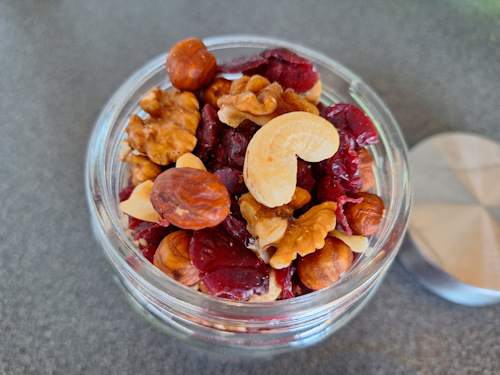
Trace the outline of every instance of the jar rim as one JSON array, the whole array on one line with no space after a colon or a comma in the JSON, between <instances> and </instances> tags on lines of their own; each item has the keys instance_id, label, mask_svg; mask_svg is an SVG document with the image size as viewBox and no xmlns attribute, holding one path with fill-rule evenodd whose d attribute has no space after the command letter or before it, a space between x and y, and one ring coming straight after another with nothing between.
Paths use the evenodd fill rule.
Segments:
<instances>
[{"instance_id":1,"label":"jar rim","mask_svg":"<svg viewBox=\"0 0 500 375\"><path fill-rule=\"evenodd\" d=\"M159 69L163 67L167 54L163 53L151 60L129 77L112 96L104 107L96 123L88 145L85 169L86 193L95 235L107 250L113 252L120 248L117 260L131 275L137 283L160 298L164 298L171 303L179 302L193 307L236 316L278 316L283 313L290 314L299 314L306 310L320 310L343 301L369 284L393 261L402 242L408 223L412 197L411 178L408 163L408 150L403 136L395 119L377 94L356 75L336 61L320 53L288 41L253 35L222 35L202 39L209 51L214 51L221 48L247 47L267 49L279 47L286 48L333 72L347 83L352 94L362 109L377 119L376 124L382 144L387 152L385 156L393 166L392 180L388 182L392 188L389 210L385 214L387 218L379 231L378 239L373 245L372 254L367 256L366 261L348 272L331 286L296 298L266 302L232 301L204 294L184 286L164 275L141 255L122 227L116 213L116 201L114 207L110 199L118 199L110 193L109 179L113 173L109 152L117 154L117 143L112 146L109 142L119 114L128 103L131 94ZM141 269L140 275L124 258L128 253L137 255L134 262L139 262Z\"/></svg>"}]
</instances>

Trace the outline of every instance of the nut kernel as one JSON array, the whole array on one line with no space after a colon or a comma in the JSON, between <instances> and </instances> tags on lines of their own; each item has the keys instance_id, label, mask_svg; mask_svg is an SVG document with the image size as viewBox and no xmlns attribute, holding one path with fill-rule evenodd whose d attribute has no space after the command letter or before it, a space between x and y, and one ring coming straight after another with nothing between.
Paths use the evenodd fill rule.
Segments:
<instances>
[{"instance_id":1,"label":"nut kernel","mask_svg":"<svg viewBox=\"0 0 500 375\"><path fill-rule=\"evenodd\" d=\"M154 265L167 275L186 286L190 286L196 284L199 280L199 271L191 262L189 251L189 246L191 238L190 232L184 230L180 230L169 234L162 240L157 249L154 256Z\"/></svg>"},{"instance_id":2,"label":"nut kernel","mask_svg":"<svg viewBox=\"0 0 500 375\"><path fill-rule=\"evenodd\" d=\"M246 153L243 174L246 185L253 197L259 202L269 207L277 207L290 202L294 194L297 180L297 156L308 162L318 162L333 156L339 146L339 134L332 124L319 116L304 112L292 112L276 117L258 130L249 143Z\"/></svg>"},{"instance_id":3,"label":"nut kernel","mask_svg":"<svg viewBox=\"0 0 500 375\"><path fill-rule=\"evenodd\" d=\"M168 54L165 67L173 86L181 90L191 91L195 91L202 88L210 83L216 72L217 65L215 57L209 52L204 44L200 39L194 38L190 38L179 42L172 48Z\"/></svg>"},{"instance_id":4,"label":"nut kernel","mask_svg":"<svg viewBox=\"0 0 500 375\"><path fill-rule=\"evenodd\" d=\"M354 195L353 198L363 198L363 201L359 203L348 203L344 205L344 214L350 227L354 234L365 236L373 234L378 228L383 218L385 208L383 200L378 195L366 192L359 192Z\"/></svg>"},{"instance_id":5,"label":"nut kernel","mask_svg":"<svg viewBox=\"0 0 500 375\"><path fill-rule=\"evenodd\" d=\"M160 216L151 203L150 194L153 188L153 181L147 180L135 187L128 199L120 203L119 207L125 214L144 221L153 222L157 222Z\"/></svg>"},{"instance_id":6,"label":"nut kernel","mask_svg":"<svg viewBox=\"0 0 500 375\"><path fill-rule=\"evenodd\" d=\"M177 159L176 164L176 168L182 168L187 167L206 171L206 168L201 160L195 155L191 153L187 153L182 155Z\"/></svg>"},{"instance_id":7,"label":"nut kernel","mask_svg":"<svg viewBox=\"0 0 500 375\"><path fill-rule=\"evenodd\" d=\"M205 171L192 168L169 168L156 178L151 195L151 202L154 208L165 220L178 227L184 229L196 230L215 226L221 223L229 213L231 203L227 189L214 174Z\"/></svg>"},{"instance_id":8,"label":"nut kernel","mask_svg":"<svg viewBox=\"0 0 500 375\"><path fill-rule=\"evenodd\" d=\"M313 253L299 259L297 265L297 269L300 279L304 285L313 290L318 290L327 287L339 279L341 274L349 268L353 259L353 255L351 249L342 240L335 238L327 238L323 247L317 250Z\"/></svg>"}]
</instances>

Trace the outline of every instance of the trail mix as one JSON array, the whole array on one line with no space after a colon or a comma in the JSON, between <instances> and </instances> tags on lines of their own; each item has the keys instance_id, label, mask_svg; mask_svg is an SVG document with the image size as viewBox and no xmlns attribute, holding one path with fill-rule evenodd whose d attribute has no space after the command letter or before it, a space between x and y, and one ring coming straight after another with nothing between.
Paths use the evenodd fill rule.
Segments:
<instances>
[{"instance_id":1,"label":"trail mix","mask_svg":"<svg viewBox=\"0 0 500 375\"><path fill-rule=\"evenodd\" d=\"M147 116L131 115L119 158L130 165L130 184L120 192L120 209L128 215L131 234L142 254L166 275L187 286L195 288L206 294L234 300L267 301L291 298L324 288L334 283L348 270L356 256L368 249L368 237L378 229L384 213L384 201L369 191L374 182L372 156L366 147L378 143L378 134L369 116L351 104L335 104L327 107L320 102L321 80L313 64L289 50L279 48L219 63L199 39L192 38L177 43L169 53L165 68L173 87L165 91L156 87L139 102ZM241 77L232 80L225 78L241 72Z\"/></svg>"}]
</instances>

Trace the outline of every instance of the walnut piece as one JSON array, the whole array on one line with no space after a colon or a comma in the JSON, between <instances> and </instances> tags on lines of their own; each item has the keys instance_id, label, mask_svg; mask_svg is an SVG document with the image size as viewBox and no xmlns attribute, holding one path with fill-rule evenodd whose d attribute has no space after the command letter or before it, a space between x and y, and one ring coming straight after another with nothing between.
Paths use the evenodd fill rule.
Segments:
<instances>
[{"instance_id":1,"label":"walnut piece","mask_svg":"<svg viewBox=\"0 0 500 375\"><path fill-rule=\"evenodd\" d=\"M121 161L132 164L131 173L132 184L136 186L143 182L148 180L153 181L162 171L161 167L157 164L151 161L146 155L139 153L135 150L131 149L127 141L123 140L122 143L122 148L119 157Z\"/></svg>"},{"instance_id":2,"label":"walnut piece","mask_svg":"<svg viewBox=\"0 0 500 375\"><path fill-rule=\"evenodd\" d=\"M239 200L241 214L247 222L247 230L258 240L253 244L259 252L272 246L276 248L276 252L270 257L269 264L276 269L286 268L299 255L304 256L324 246L325 237L335 228L336 220L335 210L337 205L333 202L324 202L311 208L297 219L293 217L294 211L306 205L311 199L310 194L304 189L297 187L291 202L282 206L270 208L256 201L250 193L243 194Z\"/></svg>"},{"instance_id":3,"label":"walnut piece","mask_svg":"<svg viewBox=\"0 0 500 375\"><path fill-rule=\"evenodd\" d=\"M140 103L141 108L151 116L143 119L137 115L132 115L128 126L126 130L130 147L147 155L152 162L161 165L167 165L175 161L185 153L193 151L197 141L196 132L201 116L199 110L199 102L192 92L182 92L174 88L164 91L157 88L152 90Z\"/></svg>"},{"instance_id":4,"label":"walnut piece","mask_svg":"<svg viewBox=\"0 0 500 375\"><path fill-rule=\"evenodd\" d=\"M284 268L290 265L293 260L299 255L303 256L312 253L316 250L324 246L325 239L329 232L335 228L336 220L335 210L337 205L333 202L327 201L313 207L297 219L291 222L283 238L277 245L277 250L271 258L269 263L273 268L278 269Z\"/></svg>"},{"instance_id":5,"label":"walnut piece","mask_svg":"<svg viewBox=\"0 0 500 375\"><path fill-rule=\"evenodd\" d=\"M274 208L270 208L256 201L254 197L249 193L242 194L239 200L240 210L243 217L247 222L247 229L257 240L253 245L255 251L263 251L279 242L283 237L293 217L294 211L303 207L311 200L311 196L307 190L297 187L290 203Z\"/></svg>"},{"instance_id":6,"label":"walnut piece","mask_svg":"<svg viewBox=\"0 0 500 375\"><path fill-rule=\"evenodd\" d=\"M248 119L259 125L264 125L272 119L282 114L294 111L303 111L315 114L319 114L318 108L291 89L283 90L282 86L276 82L271 82L258 74L250 77L244 76L232 82L229 94L223 96L218 99L217 104L219 108L218 115L220 120L224 123L232 127L237 127L244 121Z\"/></svg>"}]
</instances>

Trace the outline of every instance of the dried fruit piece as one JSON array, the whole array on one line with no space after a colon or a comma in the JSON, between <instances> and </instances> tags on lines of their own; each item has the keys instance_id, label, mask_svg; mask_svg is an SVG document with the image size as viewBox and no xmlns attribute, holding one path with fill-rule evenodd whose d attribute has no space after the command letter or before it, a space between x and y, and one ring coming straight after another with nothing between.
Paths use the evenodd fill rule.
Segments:
<instances>
[{"instance_id":1,"label":"dried fruit piece","mask_svg":"<svg viewBox=\"0 0 500 375\"><path fill-rule=\"evenodd\" d=\"M181 90L195 91L209 84L216 72L217 68L216 60L212 53L209 52L204 44L200 39L194 38L190 38L185 40L181 41L174 45L168 54L165 67L173 86Z\"/></svg>"},{"instance_id":2,"label":"dried fruit piece","mask_svg":"<svg viewBox=\"0 0 500 375\"><path fill-rule=\"evenodd\" d=\"M216 147L223 132L223 125L218 118L216 110L210 105L206 104L203 108L201 114L201 120L197 130L196 135L198 142L196 147L193 153L197 155L203 162L207 162L208 159L214 155Z\"/></svg>"},{"instance_id":3,"label":"dried fruit piece","mask_svg":"<svg viewBox=\"0 0 500 375\"><path fill-rule=\"evenodd\" d=\"M141 102L141 108L151 116L147 119L143 119L137 115L132 115L127 129L129 146L145 154L155 163L161 165L167 165L177 160L182 154L193 151L196 145L197 140L195 136L200 119L199 104L194 94L187 92L181 92L175 89L164 91L154 88Z\"/></svg>"},{"instance_id":4,"label":"dried fruit piece","mask_svg":"<svg viewBox=\"0 0 500 375\"><path fill-rule=\"evenodd\" d=\"M378 228L382 220L384 212L384 202L378 195L366 192L361 192L354 195L354 198L362 198L361 203L347 203L344 207L344 213L351 229L355 235L356 234L366 236L374 233Z\"/></svg>"},{"instance_id":5,"label":"dried fruit piece","mask_svg":"<svg viewBox=\"0 0 500 375\"><path fill-rule=\"evenodd\" d=\"M336 104L324 109L320 114L323 117L333 123L338 130L347 130L353 137L358 147L364 147L378 142L378 133L371 119L360 109L353 105L341 103L342 104Z\"/></svg>"},{"instance_id":6,"label":"dried fruit piece","mask_svg":"<svg viewBox=\"0 0 500 375\"><path fill-rule=\"evenodd\" d=\"M230 128L224 132L217 147L216 158L222 165L236 168L242 171L243 167L247 148L251 138L259 128L258 126L250 124L242 125L237 128Z\"/></svg>"},{"instance_id":7,"label":"dried fruit piece","mask_svg":"<svg viewBox=\"0 0 500 375\"><path fill-rule=\"evenodd\" d=\"M187 153L182 155L177 159L176 164L176 168L186 168L186 167L203 170L206 171L206 168L201 160L195 155L191 153Z\"/></svg>"},{"instance_id":8,"label":"dried fruit piece","mask_svg":"<svg viewBox=\"0 0 500 375\"><path fill-rule=\"evenodd\" d=\"M318 80L319 75L312 63L306 59L284 48L279 48L264 51L260 54L247 57L234 59L219 66L220 71L233 73L242 72L246 75L260 74L271 81L277 81L285 88L290 88L297 92L303 93L311 89Z\"/></svg>"},{"instance_id":9,"label":"dried fruit piece","mask_svg":"<svg viewBox=\"0 0 500 375\"><path fill-rule=\"evenodd\" d=\"M291 112L278 117L261 127L253 137L248 145L243 172L245 182L249 190L257 201L269 207L276 207L290 202L295 191L297 180L297 156L308 162L317 162L330 157L337 151L339 144L338 132L329 122L318 116L305 112Z\"/></svg>"},{"instance_id":10,"label":"dried fruit piece","mask_svg":"<svg viewBox=\"0 0 500 375\"><path fill-rule=\"evenodd\" d=\"M277 281L276 274L276 270L271 268L269 271L269 286L268 293L261 295L253 294L249 300L251 302L271 302L277 300L282 293L282 289L280 285Z\"/></svg>"},{"instance_id":11,"label":"dried fruit piece","mask_svg":"<svg viewBox=\"0 0 500 375\"><path fill-rule=\"evenodd\" d=\"M204 293L239 300L246 300L254 294L266 294L268 290L268 269L265 263L254 255L252 251L244 247L240 242L235 240L220 228L207 228L194 233L190 246L190 256L193 264L200 272L201 279L200 288Z\"/></svg>"},{"instance_id":12,"label":"dried fruit piece","mask_svg":"<svg viewBox=\"0 0 500 375\"><path fill-rule=\"evenodd\" d=\"M226 187L212 174L202 170L191 168L172 168L165 171L156 178L151 194L151 202L155 210L166 220L179 228L195 230L215 226L221 223L229 212L231 202Z\"/></svg>"},{"instance_id":13,"label":"dried fruit piece","mask_svg":"<svg viewBox=\"0 0 500 375\"><path fill-rule=\"evenodd\" d=\"M233 81L229 94L221 97L218 101L219 110L218 113L219 119L224 123L232 127L238 127L243 121L248 120L260 125L263 125L272 119L282 114L294 111L302 111L319 114L317 107L290 89L285 90L276 82L272 83L264 77L257 75L250 77L245 76Z\"/></svg>"},{"instance_id":14,"label":"dried fruit piece","mask_svg":"<svg viewBox=\"0 0 500 375\"><path fill-rule=\"evenodd\" d=\"M151 203L150 194L153 189L153 181L148 180L136 186L127 200L121 202L119 206L124 213L135 218L145 221L153 222L157 222L160 216Z\"/></svg>"},{"instance_id":15,"label":"dried fruit piece","mask_svg":"<svg viewBox=\"0 0 500 375\"><path fill-rule=\"evenodd\" d=\"M324 246L325 238L329 232L335 228L336 220L335 211L337 206L332 202L325 202L313 207L290 224L282 240L277 245L277 250L270 259L270 264L273 268L278 269L286 267L299 255L303 256L313 252L317 249Z\"/></svg>"},{"instance_id":16,"label":"dried fruit piece","mask_svg":"<svg viewBox=\"0 0 500 375\"><path fill-rule=\"evenodd\" d=\"M310 289L317 290L327 287L339 279L341 274L349 268L352 262L353 256L351 249L342 240L335 238L327 238L322 248L317 250L313 253L299 259L297 265L297 270L301 281Z\"/></svg>"},{"instance_id":17,"label":"dried fruit piece","mask_svg":"<svg viewBox=\"0 0 500 375\"><path fill-rule=\"evenodd\" d=\"M167 275L177 281L184 285L189 286L196 284L199 280L199 271L191 262L189 251L189 247L192 235L189 231L179 230L170 234L163 239L159 245L154 256L154 265Z\"/></svg>"}]
</instances>

